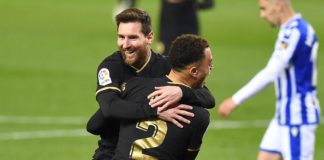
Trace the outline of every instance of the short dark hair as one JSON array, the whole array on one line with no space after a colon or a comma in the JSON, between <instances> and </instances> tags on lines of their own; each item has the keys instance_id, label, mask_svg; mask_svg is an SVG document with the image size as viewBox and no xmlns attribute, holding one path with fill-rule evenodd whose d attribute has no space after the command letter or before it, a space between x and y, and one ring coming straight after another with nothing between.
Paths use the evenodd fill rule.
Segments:
<instances>
[{"instance_id":1,"label":"short dark hair","mask_svg":"<svg viewBox=\"0 0 324 160\"><path fill-rule=\"evenodd\" d=\"M190 34L183 34L185 35L178 36L172 43L169 54L169 59L173 69L176 71L180 71L184 69L189 65L193 63L197 62L203 59L204 57L204 53L205 49L209 47L209 46L208 42L204 39L196 35Z\"/></svg>"},{"instance_id":2,"label":"short dark hair","mask_svg":"<svg viewBox=\"0 0 324 160\"><path fill-rule=\"evenodd\" d=\"M151 19L148 13L143 10L142 10L135 8L130 8L123 11L117 15L116 14L115 19L117 26L118 27L120 23L136 22L140 22L142 25L142 30L141 28L142 33L146 36L152 31L151 28Z\"/></svg>"}]
</instances>

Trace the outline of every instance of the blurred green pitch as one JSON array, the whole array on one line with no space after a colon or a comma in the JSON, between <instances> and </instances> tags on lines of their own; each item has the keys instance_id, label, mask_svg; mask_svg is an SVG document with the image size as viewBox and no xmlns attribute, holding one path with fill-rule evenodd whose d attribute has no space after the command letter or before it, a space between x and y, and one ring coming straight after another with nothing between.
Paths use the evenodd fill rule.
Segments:
<instances>
[{"instance_id":1,"label":"blurred green pitch","mask_svg":"<svg viewBox=\"0 0 324 160\"><path fill-rule=\"evenodd\" d=\"M111 11L115 1L103 0L92 1L88 0L0 0L0 156L1 160L21 159L44 160L65 160L72 159L85 160L90 159L96 146L97 137L89 135L83 131L86 121L98 107L95 101L95 95L96 68L102 59L117 49L116 44L116 27L112 20ZM268 24L259 18L257 0L217 0L217 6L212 10L200 12L201 32L203 37L209 40L214 56L214 69L212 74L208 79L207 84L219 103L238 89L244 84L259 70L264 66L271 54L278 30L270 28ZM274 95L273 86L269 86L265 91L244 103L226 122L240 122L250 124L241 128L220 128L211 127L206 133L198 160L250 160L256 158L259 143L267 125L256 126L247 122L269 121L274 112ZM317 32L320 43L324 38L324 22L322 18L324 1L320 0L294 0L294 5L313 26ZM140 0L138 6L148 11L152 15L156 42L158 38L159 0ZM318 57L319 85L318 91L321 103L324 102L324 89L322 81L324 80L324 52L321 46ZM316 152L315 159L320 160L324 157L324 125L320 125L317 132ZM210 110L212 121L224 121L216 115L216 109ZM221 127L216 122L215 127Z\"/></svg>"}]
</instances>

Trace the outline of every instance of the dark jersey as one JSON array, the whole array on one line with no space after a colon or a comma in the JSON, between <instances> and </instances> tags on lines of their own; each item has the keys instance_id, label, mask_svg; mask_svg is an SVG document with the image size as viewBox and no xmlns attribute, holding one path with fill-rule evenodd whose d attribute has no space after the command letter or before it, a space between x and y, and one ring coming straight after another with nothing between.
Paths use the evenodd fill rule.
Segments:
<instances>
[{"instance_id":1,"label":"dark jersey","mask_svg":"<svg viewBox=\"0 0 324 160\"><path fill-rule=\"evenodd\" d=\"M97 72L97 85L96 98L100 107L90 119L87 125L87 130L93 134L100 135L101 139L99 142L99 147L96 151L93 157L94 160L109 159L113 156L115 147L117 143L119 128L119 120L116 118L131 118L138 119L150 117L156 117L156 109L144 107L140 107L136 104L130 103L119 98L126 81L137 76L144 77L161 77L167 75L170 70L170 65L168 61L165 57L155 53L153 51L149 60L142 68L136 69L124 63L121 53L117 51L103 60L99 66ZM126 110L118 106L126 106L124 105L131 106L133 110ZM113 115L118 115L122 117L116 117ZM145 111L141 108L147 109Z\"/></svg>"},{"instance_id":2,"label":"dark jersey","mask_svg":"<svg viewBox=\"0 0 324 160\"><path fill-rule=\"evenodd\" d=\"M97 86L97 90L96 95L106 90L113 89L119 91L123 88L124 83L131 78L139 76L140 77L150 77L154 78L163 76L168 74L171 68L168 60L164 57L158 54L152 52L149 60L141 69L136 69L126 64L125 64L120 52L118 51L110 56L103 60L103 61L99 66L97 72L98 77Z\"/></svg>"},{"instance_id":3,"label":"dark jersey","mask_svg":"<svg viewBox=\"0 0 324 160\"><path fill-rule=\"evenodd\" d=\"M172 42L177 36L184 34L199 34L199 28L198 17L197 13L198 9L202 9L209 8L213 6L213 0L203 0L202 2L198 2L198 0L162 0L162 6L160 18L160 26L159 37L161 41L164 45L164 50L163 54L167 56Z\"/></svg>"},{"instance_id":4,"label":"dark jersey","mask_svg":"<svg viewBox=\"0 0 324 160\"><path fill-rule=\"evenodd\" d=\"M186 160L195 158L202 142L202 138L209 124L209 112L205 109L201 107L193 107L193 112L195 116L191 118L187 117L191 122L189 125L184 125L184 128L180 128L168 122L156 118L141 120L122 120L121 122L118 143L115 155L113 159L119 160L134 159L144 159L151 160L149 159L172 160ZM155 86L159 86L172 85L169 79L165 77L161 78L150 79L146 78L136 78L127 83L125 91L122 97L123 98L134 103L148 103L147 96L149 94L153 91Z\"/></svg>"},{"instance_id":5,"label":"dark jersey","mask_svg":"<svg viewBox=\"0 0 324 160\"><path fill-rule=\"evenodd\" d=\"M102 140L99 143L99 147L111 148L107 154L107 150L101 153L101 149L97 150L94 157L106 154L102 156L109 159L114 154L113 151L117 143L119 127L119 119L130 119L135 120L154 117L157 117L157 112L156 108L147 107L149 104L136 104L120 98L120 94L126 81L135 77L162 77L168 74L170 70L170 65L168 60L163 56L153 53L153 50L149 61L140 69L136 69L124 63L121 53L118 51L105 59L99 66L97 72L98 76L96 98L100 107L88 122L87 127L88 132L100 136ZM194 90L186 87L181 87L183 94L182 101L191 102L191 104L198 104L207 108L214 107L215 103L214 98L206 88ZM93 158L97 160L102 158Z\"/></svg>"},{"instance_id":6,"label":"dark jersey","mask_svg":"<svg viewBox=\"0 0 324 160\"><path fill-rule=\"evenodd\" d=\"M170 65L166 57L157 54L152 51L152 53L147 63L140 69L136 69L124 63L121 53L118 51L108 57L99 65L97 73L98 76L97 85L96 97L99 104L102 103L103 107L100 108L103 113L104 117L110 117L114 118L110 113L111 107L112 109L113 104L107 104L106 98L111 99L111 101L115 101L117 99L112 99L113 96L111 92L116 93L118 96L115 98L119 98L119 94L124 87L126 80L127 82L130 78L139 77L160 77L164 76L168 74L170 70ZM151 115L146 115L143 117L151 116L155 116L156 114ZM139 116L140 117L134 117L137 119L144 118Z\"/></svg>"}]
</instances>

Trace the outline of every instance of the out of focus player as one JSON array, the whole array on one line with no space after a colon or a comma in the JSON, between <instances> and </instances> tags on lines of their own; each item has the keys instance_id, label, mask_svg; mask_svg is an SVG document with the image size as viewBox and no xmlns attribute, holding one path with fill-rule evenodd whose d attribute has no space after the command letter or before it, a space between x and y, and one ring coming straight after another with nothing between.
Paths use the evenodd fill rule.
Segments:
<instances>
[{"instance_id":1,"label":"out of focus player","mask_svg":"<svg viewBox=\"0 0 324 160\"><path fill-rule=\"evenodd\" d=\"M258 157L259 160L277 160L281 159L290 160L312 160L314 155L315 131L319 123L320 111L316 88L317 84L317 54L319 44L313 27L306 21L302 18L301 14L295 12L292 7L290 0L259 0L260 16L271 24L272 27L280 27L280 29L273 54L265 67L248 83L230 98L225 100L220 106L219 110L219 114L226 117L241 103L264 88L269 84L274 82L276 91L276 113L269 126L262 140Z\"/></svg>"},{"instance_id":2,"label":"out of focus player","mask_svg":"<svg viewBox=\"0 0 324 160\"><path fill-rule=\"evenodd\" d=\"M161 0L161 7L159 33L159 38L160 42L158 46L158 51L164 55L168 55L169 50L172 42L177 36L184 34L194 34L199 35L199 25L198 12L199 10L212 8L215 0Z\"/></svg>"},{"instance_id":3,"label":"out of focus player","mask_svg":"<svg viewBox=\"0 0 324 160\"><path fill-rule=\"evenodd\" d=\"M201 107L194 106L192 111L196 115L193 117L187 117L190 119L191 123L180 128L170 123L157 118L138 120L121 120L121 125L118 143L115 155L113 159L118 160L134 159L139 160L159 159L162 160L190 160L195 159L199 151L203 136L209 124L209 114L207 110ZM149 103L147 96L154 90L155 86L163 86L172 84L176 85L180 85L192 88L199 88L203 87L205 79L209 74L212 67L212 55L209 47L207 41L195 35L182 35L173 42L170 53L170 58L172 69L167 76L160 78L134 78L127 82L125 91L122 97L123 98L134 103Z\"/></svg>"}]
</instances>

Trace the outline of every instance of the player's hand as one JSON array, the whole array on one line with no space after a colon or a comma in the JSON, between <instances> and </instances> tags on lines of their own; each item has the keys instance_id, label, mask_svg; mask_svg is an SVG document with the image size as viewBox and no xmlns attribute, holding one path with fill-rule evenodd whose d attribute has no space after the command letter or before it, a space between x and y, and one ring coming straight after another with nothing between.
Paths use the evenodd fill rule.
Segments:
<instances>
[{"instance_id":1,"label":"player's hand","mask_svg":"<svg viewBox=\"0 0 324 160\"><path fill-rule=\"evenodd\" d=\"M236 107L237 105L233 100L232 98L229 98L225 100L220 104L218 111L218 114L224 118L225 118L229 117L232 112Z\"/></svg>"},{"instance_id":2,"label":"player's hand","mask_svg":"<svg viewBox=\"0 0 324 160\"><path fill-rule=\"evenodd\" d=\"M158 105L161 110L164 110L169 107L177 103L181 100L181 98L183 95L181 88L177 86L163 86L159 87L155 87L156 90L149 95L148 96L147 98L150 99L149 105L152 107L158 107Z\"/></svg>"},{"instance_id":3,"label":"player's hand","mask_svg":"<svg viewBox=\"0 0 324 160\"><path fill-rule=\"evenodd\" d=\"M181 128L183 128L183 125L179 122L187 123L185 124L190 124L190 120L189 120L183 117L186 116L192 117L195 115L191 112L190 112L193 108L193 107L188 105L182 104L179 105L173 108L170 108L166 110L160 110L160 107L158 107L158 113L157 113L159 118L166 121L170 122L177 126Z\"/></svg>"}]
</instances>

